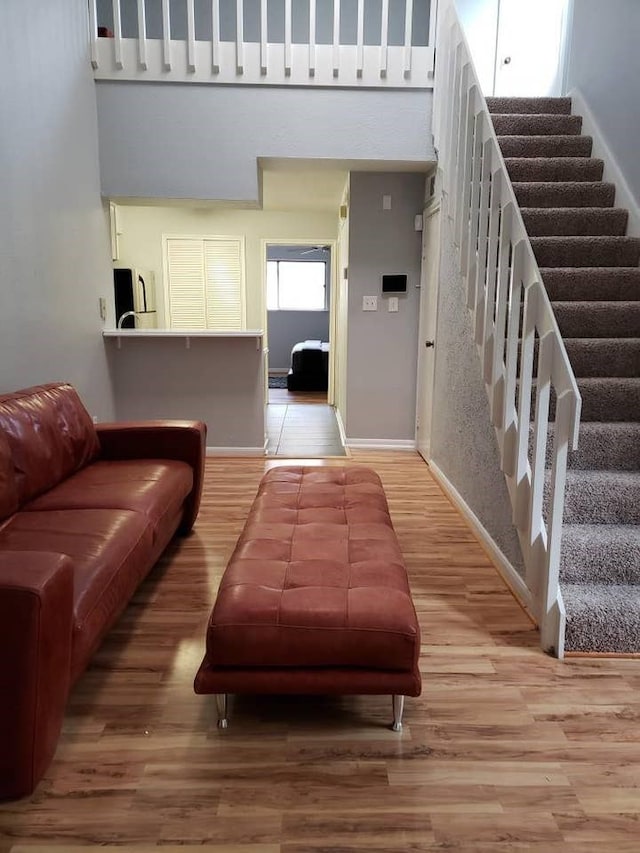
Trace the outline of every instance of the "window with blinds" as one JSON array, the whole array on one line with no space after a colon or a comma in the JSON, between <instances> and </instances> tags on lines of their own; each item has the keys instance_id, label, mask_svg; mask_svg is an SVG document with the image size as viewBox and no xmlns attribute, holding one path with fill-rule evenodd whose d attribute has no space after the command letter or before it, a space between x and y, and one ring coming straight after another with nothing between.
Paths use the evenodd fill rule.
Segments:
<instances>
[{"instance_id":1,"label":"window with blinds","mask_svg":"<svg viewBox=\"0 0 640 853\"><path fill-rule=\"evenodd\" d=\"M218 237L166 237L166 259L169 326L173 328L193 329L240 330L246 327L245 310L244 243L242 238Z\"/></svg>"}]
</instances>

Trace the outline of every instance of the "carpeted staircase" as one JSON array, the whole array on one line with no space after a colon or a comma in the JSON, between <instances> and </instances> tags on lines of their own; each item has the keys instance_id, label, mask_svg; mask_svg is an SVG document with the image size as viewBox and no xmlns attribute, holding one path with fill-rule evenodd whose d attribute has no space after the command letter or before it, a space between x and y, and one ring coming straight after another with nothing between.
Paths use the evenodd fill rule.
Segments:
<instances>
[{"instance_id":1,"label":"carpeted staircase","mask_svg":"<svg viewBox=\"0 0 640 853\"><path fill-rule=\"evenodd\" d=\"M640 239L626 236L627 211L615 207L615 186L602 182L603 162L591 157L591 137L581 136L582 117L571 115L571 101L566 98L517 99L489 98L488 106L536 258L575 373L583 402L579 449L570 455L564 518L561 563L561 588L567 613L566 651L640 652L640 267Z\"/></svg>"}]
</instances>

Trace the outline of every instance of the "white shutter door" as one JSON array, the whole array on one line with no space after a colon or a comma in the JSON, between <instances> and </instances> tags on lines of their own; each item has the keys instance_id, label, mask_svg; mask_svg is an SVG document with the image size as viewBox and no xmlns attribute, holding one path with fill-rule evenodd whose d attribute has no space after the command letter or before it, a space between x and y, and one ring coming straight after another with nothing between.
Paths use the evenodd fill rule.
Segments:
<instances>
[{"instance_id":1,"label":"white shutter door","mask_svg":"<svg viewBox=\"0 0 640 853\"><path fill-rule=\"evenodd\" d=\"M244 328L244 279L242 241L237 239L204 239L204 255L206 302L206 328L225 330L240 330Z\"/></svg>"},{"instance_id":2,"label":"white shutter door","mask_svg":"<svg viewBox=\"0 0 640 853\"><path fill-rule=\"evenodd\" d=\"M203 240L169 238L167 242L168 274L169 278L169 314L171 327L183 329L204 329L207 325L205 321L206 303L203 268Z\"/></svg>"}]
</instances>

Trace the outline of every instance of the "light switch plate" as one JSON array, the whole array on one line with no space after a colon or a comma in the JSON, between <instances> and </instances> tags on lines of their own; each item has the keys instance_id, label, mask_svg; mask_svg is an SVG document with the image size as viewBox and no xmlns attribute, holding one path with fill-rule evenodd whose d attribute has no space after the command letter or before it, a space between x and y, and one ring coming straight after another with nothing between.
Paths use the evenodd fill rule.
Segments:
<instances>
[{"instance_id":1,"label":"light switch plate","mask_svg":"<svg viewBox=\"0 0 640 853\"><path fill-rule=\"evenodd\" d=\"M388 300L388 312L398 312L399 308L398 297L390 297Z\"/></svg>"},{"instance_id":2,"label":"light switch plate","mask_svg":"<svg viewBox=\"0 0 640 853\"><path fill-rule=\"evenodd\" d=\"M105 322L107 315L107 300L103 297L99 297L99 314L101 319Z\"/></svg>"},{"instance_id":3,"label":"light switch plate","mask_svg":"<svg viewBox=\"0 0 640 853\"><path fill-rule=\"evenodd\" d=\"M383 210L391 210L392 204L392 199L391 195L385 194L382 198L382 206Z\"/></svg>"},{"instance_id":4,"label":"light switch plate","mask_svg":"<svg viewBox=\"0 0 640 853\"><path fill-rule=\"evenodd\" d=\"M362 311L377 311L377 296L363 296L362 307Z\"/></svg>"}]
</instances>

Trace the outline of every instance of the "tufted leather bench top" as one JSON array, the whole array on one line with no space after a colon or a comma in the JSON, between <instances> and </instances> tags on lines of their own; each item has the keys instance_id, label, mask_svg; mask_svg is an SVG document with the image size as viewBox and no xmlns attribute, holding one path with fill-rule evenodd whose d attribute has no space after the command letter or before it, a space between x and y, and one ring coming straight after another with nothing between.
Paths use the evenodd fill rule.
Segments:
<instances>
[{"instance_id":1,"label":"tufted leather bench top","mask_svg":"<svg viewBox=\"0 0 640 853\"><path fill-rule=\"evenodd\" d=\"M368 468L354 467L281 467L270 470L263 479L245 527L223 577L207 631L206 662L210 668L301 667L351 667L378 670L416 672L419 649L419 631L402 555L390 519L386 498L378 475Z\"/></svg>"}]
</instances>

